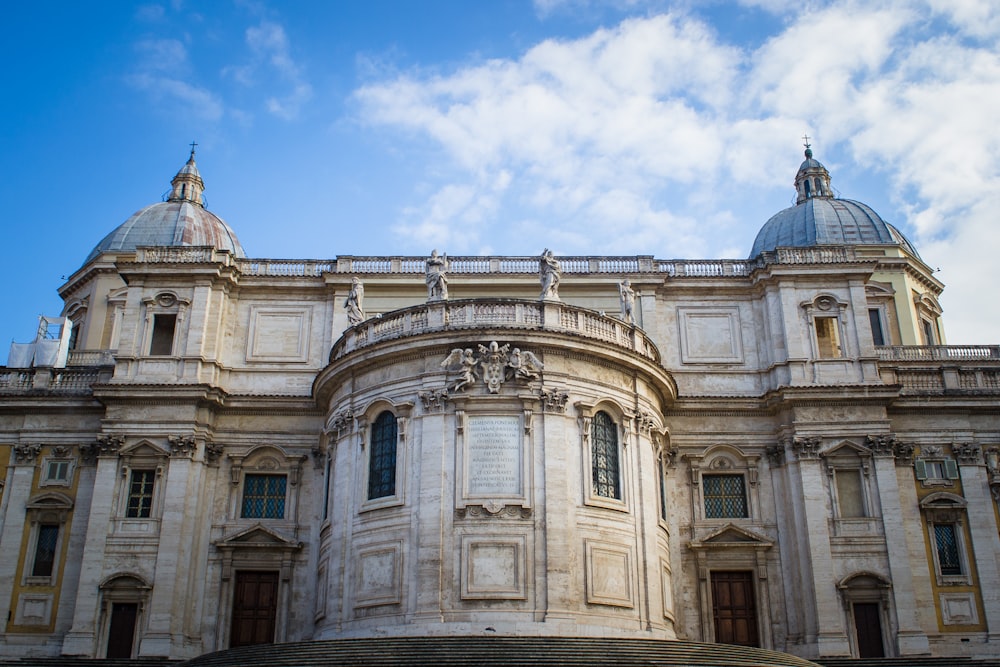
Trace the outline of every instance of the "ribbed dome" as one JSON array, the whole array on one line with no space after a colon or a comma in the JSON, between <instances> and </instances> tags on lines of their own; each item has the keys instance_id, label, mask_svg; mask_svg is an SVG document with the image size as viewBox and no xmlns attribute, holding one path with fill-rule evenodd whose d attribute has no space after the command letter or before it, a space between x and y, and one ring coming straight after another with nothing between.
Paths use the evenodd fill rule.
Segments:
<instances>
[{"instance_id":1,"label":"ribbed dome","mask_svg":"<svg viewBox=\"0 0 1000 667\"><path fill-rule=\"evenodd\" d=\"M781 211L769 219L760 230L754 242L750 255L751 260L766 251L772 251L779 247L807 247L825 245L848 245L889 244L900 245L910 253L919 258L915 248L901 232L885 221L870 207L860 202L832 197L829 174L824 166L812 157L812 152L807 145L805 161L801 165L794 181L798 195L796 205Z\"/></svg>"},{"instance_id":2,"label":"ribbed dome","mask_svg":"<svg viewBox=\"0 0 1000 667\"><path fill-rule=\"evenodd\" d=\"M194 160L193 149L190 158L173 179L171 194L167 201L150 205L138 211L103 239L88 256L85 263L91 261L105 251L132 251L141 246L212 246L220 250L227 250L237 257L246 257L245 253L233 230L220 218L206 209L203 204L202 194L204 186Z\"/></svg>"}]
</instances>

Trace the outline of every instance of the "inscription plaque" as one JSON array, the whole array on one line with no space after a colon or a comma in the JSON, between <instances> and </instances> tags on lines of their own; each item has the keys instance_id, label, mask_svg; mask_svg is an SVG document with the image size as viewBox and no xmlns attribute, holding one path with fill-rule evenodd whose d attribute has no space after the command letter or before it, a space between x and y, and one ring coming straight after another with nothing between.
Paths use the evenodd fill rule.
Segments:
<instances>
[{"instance_id":1,"label":"inscription plaque","mask_svg":"<svg viewBox=\"0 0 1000 667\"><path fill-rule=\"evenodd\" d=\"M522 494L521 431L520 417L515 416L469 416L467 424L467 488L470 496L514 496Z\"/></svg>"}]
</instances>

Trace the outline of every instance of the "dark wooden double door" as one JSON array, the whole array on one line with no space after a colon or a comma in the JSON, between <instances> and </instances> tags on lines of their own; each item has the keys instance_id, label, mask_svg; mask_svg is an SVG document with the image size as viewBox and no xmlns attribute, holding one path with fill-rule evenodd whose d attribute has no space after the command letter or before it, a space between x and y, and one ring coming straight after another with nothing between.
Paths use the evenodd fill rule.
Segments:
<instances>
[{"instance_id":1,"label":"dark wooden double door","mask_svg":"<svg viewBox=\"0 0 1000 667\"><path fill-rule=\"evenodd\" d=\"M885 656L882 634L880 605L876 602L856 602L852 604L859 658L880 658Z\"/></svg>"},{"instance_id":2,"label":"dark wooden double door","mask_svg":"<svg viewBox=\"0 0 1000 667\"><path fill-rule=\"evenodd\" d=\"M270 643L274 642L278 592L278 571L236 571L230 643L231 647Z\"/></svg>"},{"instance_id":3,"label":"dark wooden double door","mask_svg":"<svg viewBox=\"0 0 1000 667\"><path fill-rule=\"evenodd\" d=\"M759 639L752 571L712 571L711 578L713 618L715 631L715 642L754 647L759 647Z\"/></svg>"}]
</instances>

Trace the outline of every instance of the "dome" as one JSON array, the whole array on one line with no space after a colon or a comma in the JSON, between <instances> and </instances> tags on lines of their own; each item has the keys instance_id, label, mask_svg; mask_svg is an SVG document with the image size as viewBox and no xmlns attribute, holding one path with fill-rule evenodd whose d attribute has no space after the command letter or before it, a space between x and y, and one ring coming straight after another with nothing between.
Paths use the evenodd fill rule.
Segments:
<instances>
[{"instance_id":1,"label":"dome","mask_svg":"<svg viewBox=\"0 0 1000 667\"><path fill-rule=\"evenodd\" d=\"M750 255L751 260L763 252L772 251L779 247L807 247L825 245L873 245L886 244L899 245L914 256L920 258L913 244L897 229L885 221L866 204L852 200L835 198L832 192L829 173L823 165L812 157L812 150L807 146L803 161L796 176L795 185L798 194L796 205L781 211L770 218L763 226L756 237Z\"/></svg>"},{"instance_id":2,"label":"dome","mask_svg":"<svg viewBox=\"0 0 1000 667\"><path fill-rule=\"evenodd\" d=\"M234 231L220 218L206 209L203 202L204 185L196 166L193 148L190 158L173 179L171 194L166 201L147 206L135 213L97 244L87 258L85 264L107 251L132 251L141 246L211 246L220 250L226 250L238 257L246 257L245 253Z\"/></svg>"}]
</instances>

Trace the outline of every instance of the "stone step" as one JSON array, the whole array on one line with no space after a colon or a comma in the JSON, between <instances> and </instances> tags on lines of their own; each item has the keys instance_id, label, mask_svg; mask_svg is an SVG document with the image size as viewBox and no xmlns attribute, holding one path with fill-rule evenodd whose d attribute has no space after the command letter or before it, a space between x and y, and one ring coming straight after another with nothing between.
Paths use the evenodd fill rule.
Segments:
<instances>
[{"instance_id":1,"label":"stone step","mask_svg":"<svg viewBox=\"0 0 1000 667\"><path fill-rule=\"evenodd\" d=\"M993 660L978 660L967 657L899 657L895 658L873 658L863 659L841 658L818 658L814 661L825 667L1000 667L1000 658Z\"/></svg>"},{"instance_id":2,"label":"stone step","mask_svg":"<svg viewBox=\"0 0 1000 667\"><path fill-rule=\"evenodd\" d=\"M114 659L95 659L67 656L34 656L22 658L0 658L0 667L168 667L176 665L179 661L160 658Z\"/></svg>"},{"instance_id":3,"label":"stone step","mask_svg":"<svg viewBox=\"0 0 1000 667\"><path fill-rule=\"evenodd\" d=\"M336 640L246 647L204 655L182 664L186 667L229 667L239 665L266 665L270 667L325 667L370 666L403 667L431 665L438 667L513 665L528 667L594 667L612 664L616 667L787 667L814 667L815 664L793 656L764 650L723 645L673 641L616 639L481 637L435 638L404 638Z\"/></svg>"}]
</instances>

